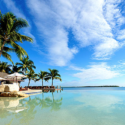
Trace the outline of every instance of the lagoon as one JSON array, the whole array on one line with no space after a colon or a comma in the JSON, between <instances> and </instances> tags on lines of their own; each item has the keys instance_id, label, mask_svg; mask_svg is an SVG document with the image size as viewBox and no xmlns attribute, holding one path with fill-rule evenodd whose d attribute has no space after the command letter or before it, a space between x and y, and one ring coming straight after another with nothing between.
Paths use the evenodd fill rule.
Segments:
<instances>
[{"instance_id":1,"label":"lagoon","mask_svg":"<svg viewBox=\"0 0 125 125\"><path fill-rule=\"evenodd\" d=\"M1 97L0 100L0 125L15 125L19 124L24 125L42 125L40 124L49 125L125 125L125 118L124 120L125 112L125 88L123 87L113 87L109 88L105 87L103 88L97 87L98 88L94 87L95 88L64 88L63 91L56 91L52 93L51 92L47 93L42 93L37 95L33 95L27 98L5 98Z\"/></svg>"}]
</instances>

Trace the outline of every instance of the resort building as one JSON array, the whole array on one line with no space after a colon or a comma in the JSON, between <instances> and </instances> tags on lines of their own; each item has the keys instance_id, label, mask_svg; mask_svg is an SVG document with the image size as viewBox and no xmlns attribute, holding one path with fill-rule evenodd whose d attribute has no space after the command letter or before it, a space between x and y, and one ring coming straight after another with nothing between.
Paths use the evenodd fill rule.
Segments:
<instances>
[{"instance_id":1,"label":"resort building","mask_svg":"<svg viewBox=\"0 0 125 125\"><path fill-rule=\"evenodd\" d=\"M0 92L6 92L15 91L19 91L19 85L20 87L19 82L20 81L22 80L19 78L9 77L10 75L6 73L0 72ZM12 75L12 74L11 73L11 75Z\"/></svg>"}]
</instances>

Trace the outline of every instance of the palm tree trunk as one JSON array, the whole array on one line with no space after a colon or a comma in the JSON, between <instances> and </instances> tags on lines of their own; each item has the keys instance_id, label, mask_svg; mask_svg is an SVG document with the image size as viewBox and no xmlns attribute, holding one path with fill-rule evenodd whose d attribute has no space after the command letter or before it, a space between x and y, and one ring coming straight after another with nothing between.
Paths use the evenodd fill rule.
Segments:
<instances>
[{"instance_id":1,"label":"palm tree trunk","mask_svg":"<svg viewBox=\"0 0 125 125\"><path fill-rule=\"evenodd\" d=\"M30 78L29 81L28 86L29 88L30 82Z\"/></svg>"},{"instance_id":2,"label":"palm tree trunk","mask_svg":"<svg viewBox=\"0 0 125 125\"><path fill-rule=\"evenodd\" d=\"M52 91L53 102L54 100L54 96Z\"/></svg>"},{"instance_id":3,"label":"palm tree trunk","mask_svg":"<svg viewBox=\"0 0 125 125\"><path fill-rule=\"evenodd\" d=\"M29 100L30 102L31 98L29 95Z\"/></svg>"},{"instance_id":4,"label":"palm tree trunk","mask_svg":"<svg viewBox=\"0 0 125 125\"><path fill-rule=\"evenodd\" d=\"M42 91L42 98L44 101L44 93Z\"/></svg>"},{"instance_id":5,"label":"palm tree trunk","mask_svg":"<svg viewBox=\"0 0 125 125\"><path fill-rule=\"evenodd\" d=\"M0 51L0 58L2 53L2 48Z\"/></svg>"},{"instance_id":6,"label":"palm tree trunk","mask_svg":"<svg viewBox=\"0 0 125 125\"><path fill-rule=\"evenodd\" d=\"M24 73L26 73L27 69L26 71L26 67L24 70Z\"/></svg>"},{"instance_id":7,"label":"palm tree trunk","mask_svg":"<svg viewBox=\"0 0 125 125\"><path fill-rule=\"evenodd\" d=\"M52 87L53 85L53 77L52 79Z\"/></svg>"},{"instance_id":8,"label":"palm tree trunk","mask_svg":"<svg viewBox=\"0 0 125 125\"><path fill-rule=\"evenodd\" d=\"M43 78L42 80L42 87L43 85Z\"/></svg>"}]
</instances>

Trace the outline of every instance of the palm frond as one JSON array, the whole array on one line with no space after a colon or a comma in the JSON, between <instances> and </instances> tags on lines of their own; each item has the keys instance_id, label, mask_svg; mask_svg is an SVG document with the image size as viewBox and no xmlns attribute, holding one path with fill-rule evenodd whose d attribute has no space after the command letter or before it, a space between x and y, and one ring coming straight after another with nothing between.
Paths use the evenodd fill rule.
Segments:
<instances>
[{"instance_id":1,"label":"palm frond","mask_svg":"<svg viewBox=\"0 0 125 125\"><path fill-rule=\"evenodd\" d=\"M7 59L13 63L13 62L10 55L7 53L3 51L2 56Z\"/></svg>"},{"instance_id":2,"label":"palm frond","mask_svg":"<svg viewBox=\"0 0 125 125\"><path fill-rule=\"evenodd\" d=\"M35 81L39 81L41 79L35 79Z\"/></svg>"},{"instance_id":3,"label":"palm frond","mask_svg":"<svg viewBox=\"0 0 125 125\"><path fill-rule=\"evenodd\" d=\"M22 65L22 63L18 63L18 62L14 65Z\"/></svg>"},{"instance_id":4,"label":"palm frond","mask_svg":"<svg viewBox=\"0 0 125 125\"><path fill-rule=\"evenodd\" d=\"M0 11L0 49L3 45L5 48L4 48L5 52L15 52L20 59L24 57L24 56L28 56L28 55L24 49L16 43L19 42L23 43L21 42L25 41L31 42L34 40L30 37L19 33L19 30L25 27L28 27L28 23L25 19L19 18L17 18L14 14L10 12L3 14ZM12 48L6 48L8 46L12 46ZM3 50L3 48L0 52L1 55Z\"/></svg>"},{"instance_id":5,"label":"palm frond","mask_svg":"<svg viewBox=\"0 0 125 125\"><path fill-rule=\"evenodd\" d=\"M61 75L57 73L56 72L56 76L61 77Z\"/></svg>"},{"instance_id":6,"label":"palm frond","mask_svg":"<svg viewBox=\"0 0 125 125\"><path fill-rule=\"evenodd\" d=\"M26 35L21 35L22 40L25 41L33 42L33 39L30 37L24 36Z\"/></svg>"},{"instance_id":7,"label":"palm frond","mask_svg":"<svg viewBox=\"0 0 125 125\"><path fill-rule=\"evenodd\" d=\"M51 79L51 77L45 77L44 80L47 81Z\"/></svg>"},{"instance_id":8,"label":"palm frond","mask_svg":"<svg viewBox=\"0 0 125 125\"><path fill-rule=\"evenodd\" d=\"M14 52L14 49L9 47L4 46L3 50L6 52Z\"/></svg>"},{"instance_id":9,"label":"palm frond","mask_svg":"<svg viewBox=\"0 0 125 125\"><path fill-rule=\"evenodd\" d=\"M26 51L20 46L14 42L11 41L11 45L13 46L14 50L18 57L18 58L23 59L23 57L28 55Z\"/></svg>"},{"instance_id":10,"label":"palm frond","mask_svg":"<svg viewBox=\"0 0 125 125\"><path fill-rule=\"evenodd\" d=\"M26 27L28 27L28 22L25 20L21 18L17 18L19 19L15 19L17 20L15 21L13 26L12 31L15 30L15 31L19 31L19 29Z\"/></svg>"},{"instance_id":11,"label":"palm frond","mask_svg":"<svg viewBox=\"0 0 125 125\"><path fill-rule=\"evenodd\" d=\"M63 80L59 77L54 77L54 79L57 79L61 81Z\"/></svg>"}]
</instances>

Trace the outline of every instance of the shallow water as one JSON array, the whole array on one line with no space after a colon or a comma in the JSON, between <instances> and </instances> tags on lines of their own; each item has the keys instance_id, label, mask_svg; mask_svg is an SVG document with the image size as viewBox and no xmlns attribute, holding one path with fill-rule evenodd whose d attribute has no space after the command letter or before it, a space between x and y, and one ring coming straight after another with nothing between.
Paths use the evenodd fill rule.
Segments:
<instances>
[{"instance_id":1,"label":"shallow water","mask_svg":"<svg viewBox=\"0 0 125 125\"><path fill-rule=\"evenodd\" d=\"M125 117L124 119L125 113L125 88L64 88L64 90L60 92L60 91L52 93L43 93L29 97L24 99L18 98L0 98L0 125L19 125L17 124L26 125L42 125L40 124L47 125L125 125Z\"/></svg>"}]
</instances>

